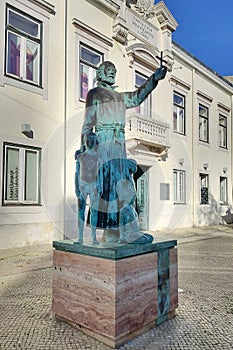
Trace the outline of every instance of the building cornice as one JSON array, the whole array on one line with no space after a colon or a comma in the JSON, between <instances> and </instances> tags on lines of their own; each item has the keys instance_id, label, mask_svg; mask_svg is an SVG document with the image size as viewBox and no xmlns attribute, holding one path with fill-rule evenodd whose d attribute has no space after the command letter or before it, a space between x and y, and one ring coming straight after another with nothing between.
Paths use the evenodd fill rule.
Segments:
<instances>
[{"instance_id":1,"label":"building cornice","mask_svg":"<svg viewBox=\"0 0 233 350\"><path fill-rule=\"evenodd\" d=\"M223 88L232 94L233 92L233 84L232 84L203 63L190 53L188 52L184 49L178 44L174 42L172 44L172 52L174 56L174 58L177 57L177 58L185 63L193 69L202 74L206 77L222 87Z\"/></svg>"}]
</instances>

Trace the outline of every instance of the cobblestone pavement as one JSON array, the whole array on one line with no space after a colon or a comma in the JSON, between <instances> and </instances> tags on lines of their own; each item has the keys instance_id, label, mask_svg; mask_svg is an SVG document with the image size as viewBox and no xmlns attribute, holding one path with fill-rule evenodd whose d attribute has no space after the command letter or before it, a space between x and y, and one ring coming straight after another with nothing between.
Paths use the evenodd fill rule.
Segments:
<instances>
[{"instance_id":1,"label":"cobblestone pavement","mask_svg":"<svg viewBox=\"0 0 233 350\"><path fill-rule=\"evenodd\" d=\"M226 226L197 229L179 230L167 235L163 233L156 233L157 238L178 238L179 272L179 306L176 317L149 331L120 347L120 350L143 350L170 349L199 350L206 349L233 350L233 228ZM107 346L75 329L63 322L56 320L51 312L52 249L48 246L34 246L17 249L0 250L0 350L7 350L15 349L32 350L53 349L60 350L73 349L86 350L111 350Z\"/></svg>"}]
</instances>

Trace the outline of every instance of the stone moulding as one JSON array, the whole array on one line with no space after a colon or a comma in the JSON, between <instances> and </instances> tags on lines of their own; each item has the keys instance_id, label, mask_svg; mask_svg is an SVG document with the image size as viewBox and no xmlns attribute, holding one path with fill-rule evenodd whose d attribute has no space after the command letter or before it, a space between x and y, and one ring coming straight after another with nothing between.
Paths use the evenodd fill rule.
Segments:
<instances>
[{"instance_id":1,"label":"stone moulding","mask_svg":"<svg viewBox=\"0 0 233 350\"><path fill-rule=\"evenodd\" d=\"M55 10L55 6L46 1L42 0L29 0L30 2L35 4L36 5L40 7L44 10L45 10L51 14L55 15L56 14Z\"/></svg>"},{"instance_id":2,"label":"stone moulding","mask_svg":"<svg viewBox=\"0 0 233 350\"><path fill-rule=\"evenodd\" d=\"M98 8L102 11L104 12L111 17L113 17L114 18L118 13L120 9L120 7L116 2L109 0L85 0L94 6Z\"/></svg>"},{"instance_id":3,"label":"stone moulding","mask_svg":"<svg viewBox=\"0 0 233 350\"><path fill-rule=\"evenodd\" d=\"M138 335L175 316L175 310L178 305L178 274L176 240L138 246L128 245L109 247L101 245L97 247L89 245L74 245L72 241L54 242L53 275L52 308L57 318L66 322L110 346L114 348L134 338Z\"/></svg>"},{"instance_id":4,"label":"stone moulding","mask_svg":"<svg viewBox=\"0 0 233 350\"><path fill-rule=\"evenodd\" d=\"M155 5L154 8L154 12L157 19L160 24L162 30L163 29L164 31L165 28L172 32L175 31L178 25L177 21L175 19L169 10L166 6L163 1L161 1Z\"/></svg>"},{"instance_id":5,"label":"stone moulding","mask_svg":"<svg viewBox=\"0 0 233 350\"><path fill-rule=\"evenodd\" d=\"M95 30L86 24L82 22L75 18L73 18L72 21L72 23L76 29L76 30L80 30L88 34L95 39L99 40L101 42L107 46L112 47L113 45L112 39L109 38L103 34Z\"/></svg>"},{"instance_id":6,"label":"stone moulding","mask_svg":"<svg viewBox=\"0 0 233 350\"><path fill-rule=\"evenodd\" d=\"M116 19L113 25L113 39L114 39L120 43L124 45L127 44L128 30L128 28L126 22L120 17Z\"/></svg>"},{"instance_id":7,"label":"stone moulding","mask_svg":"<svg viewBox=\"0 0 233 350\"><path fill-rule=\"evenodd\" d=\"M135 43L126 48L126 52L127 54L130 58L130 67L133 67L134 61L144 65L145 66L150 69L155 70L159 67L160 64L156 57L157 56L159 55L159 51L157 48L151 47L147 44L141 43Z\"/></svg>"}]
</instances>

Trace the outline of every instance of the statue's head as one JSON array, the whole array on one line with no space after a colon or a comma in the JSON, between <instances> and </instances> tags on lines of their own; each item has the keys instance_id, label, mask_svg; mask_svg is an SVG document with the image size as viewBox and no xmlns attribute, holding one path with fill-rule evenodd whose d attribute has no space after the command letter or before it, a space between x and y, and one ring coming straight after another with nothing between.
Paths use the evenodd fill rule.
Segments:
<instances>
[{"instance_id":1,"label":"statue's head","mask_svg":"<svg viewBox=\"0 0 233 350\"><path fill-rule=\"evenodd\" d=\"M115 82L116 70L115 66L112 62L108 61L105 61L98 67L96 75L97 79L97 81L99 81L107 83L109 85L113 85Z\"/></svg>"}]
</instances>

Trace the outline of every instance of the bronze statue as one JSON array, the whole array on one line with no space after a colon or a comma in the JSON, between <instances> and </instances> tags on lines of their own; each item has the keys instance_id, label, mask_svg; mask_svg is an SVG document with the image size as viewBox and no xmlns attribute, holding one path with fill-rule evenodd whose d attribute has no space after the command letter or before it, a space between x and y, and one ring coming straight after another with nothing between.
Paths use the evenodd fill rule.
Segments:
<instances>
[{"instance_id":1,"label":"bronze statue","mask_svg":"<svg viewBox=\"0 0 233 350\"><path fill-rule=\"evenodd\" d=\"M91 210L91 216L96 215L94 219L90 218L91 222L98 228L104 229L106 240L109 241L108 237L117 236L120 243L150 243L154 238L150 235L144 234L139 232L139 227L136 221L138 220L133 204L135 198L135 190L132 178L132 173L136 171L136 166L129 168L129 161L126 156L125 135L125 115L126 109L135 107L141 104L150 93L156 88L158 81L164 79L167 71L166 67L161 65L148 79L146 82L133 92L116 92L114 86L116 73L116 69L113 63L106 61L99 66L97 72L97 86L89 91L87 95L86 102L85 118L82 130L82 148L85 149L85 137L94 131L98 141L98 162L98 173L96 179L96 190L98 194ZM124 184L124 190L125 194L122 201L122 192L119 188L120 184ZM127 232L122 226L128 226L131 232ZM135 225L128 225L128 221L133 220ZM84 218L82 213L79 218ZM93 233L92 238L95 240Z\"/></svg>"}]
</instances>

